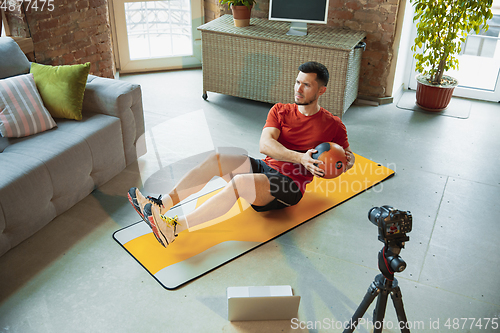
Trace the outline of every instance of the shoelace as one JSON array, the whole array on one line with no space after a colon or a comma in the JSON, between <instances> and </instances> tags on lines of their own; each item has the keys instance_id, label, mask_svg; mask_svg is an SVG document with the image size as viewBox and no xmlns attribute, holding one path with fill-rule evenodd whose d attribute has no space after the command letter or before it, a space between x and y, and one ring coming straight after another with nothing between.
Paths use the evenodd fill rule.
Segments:
<instances>
[{"instance_id":1,"label":"shoelace","mask_svg":"<svg viewBox=\"0 0 500 333\"><path fill-rule=\"evenodd\" d=\"M157 198L156 198L149 196L145 197L157 205L161 207L165 207L164 206L161 199L162 199L162 195L158 195L160 196Z\"/></svg>"},{"instance_id":2,"label":"shoelace","mask_svg":"<svg viewBox=\"0 0 500 333\"><path fill-rule=\"evenodd\" d=\"M170 225L175 227L175 226L179 224L178 222L178 218L177 214L176 216L172 218L164 215L162 214L160 214L160 218L166 223Z\"/></svg>"}]
</instances>

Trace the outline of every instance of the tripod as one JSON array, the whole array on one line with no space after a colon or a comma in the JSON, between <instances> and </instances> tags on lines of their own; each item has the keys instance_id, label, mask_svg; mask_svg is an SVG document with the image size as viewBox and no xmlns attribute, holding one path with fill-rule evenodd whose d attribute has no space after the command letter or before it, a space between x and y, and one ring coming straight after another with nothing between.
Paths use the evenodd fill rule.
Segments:
<instances>
[{"instance_id":1,"label":"tripod","mask_svg":"<svg viewBox=\"0 0 500 333\"><path fill-rule=\"evenodd\" d=\"M379 268L382 274L377 275L371 284L362 301L355 312L351 320L342 333L352 333L372 302L377 298L377 301L373 316L374 333L378 333L382 332L388 296L390 293L395 308L398 320L398 326L403 333L409 333L410 331L408 327L407 320L403 304L401 291L397 281L394 277L394 271L403 271L407 266L399 256L400 247L393 252L390 246L387 251L385 246L379 253Z\"/></svg>"}]
</instances>

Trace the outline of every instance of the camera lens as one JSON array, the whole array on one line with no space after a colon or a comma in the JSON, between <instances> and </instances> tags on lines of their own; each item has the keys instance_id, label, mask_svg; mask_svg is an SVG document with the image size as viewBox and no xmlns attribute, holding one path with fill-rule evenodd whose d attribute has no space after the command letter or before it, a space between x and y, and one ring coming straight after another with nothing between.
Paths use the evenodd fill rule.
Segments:
<instances>
[{"instance_id":1,"label":"camera lens","mask_svg":"<svg viewBox=\"0 0 500 333\"><path fill-rule=\"evenodd\" d=\"M368 213L368 218L374 225L378 226L378 218L379 218L381 214L381 210L380 207L374 207L370 209Z\"/></svg>"}]
</instances>

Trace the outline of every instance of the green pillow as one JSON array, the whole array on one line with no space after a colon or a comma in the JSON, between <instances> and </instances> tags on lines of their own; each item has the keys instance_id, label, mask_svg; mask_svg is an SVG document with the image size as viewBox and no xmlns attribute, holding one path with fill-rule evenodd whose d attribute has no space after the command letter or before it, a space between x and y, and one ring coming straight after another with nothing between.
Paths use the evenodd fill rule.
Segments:
<instances>
[{"instance_id":1,"label":"green pillow","mask_svg":"<svg viewBox=\"0 0 500 333\"><path fill-rule=\"evenodd\" d=\"M50 113L55 118L62 118L80 120L82 119L82 108L84 93L88 76L90 69L90 61L85 64L56 66L44 65L32 63L30 72L33 74L36 85L45 106Z\"/></svg>"}]
</instances>

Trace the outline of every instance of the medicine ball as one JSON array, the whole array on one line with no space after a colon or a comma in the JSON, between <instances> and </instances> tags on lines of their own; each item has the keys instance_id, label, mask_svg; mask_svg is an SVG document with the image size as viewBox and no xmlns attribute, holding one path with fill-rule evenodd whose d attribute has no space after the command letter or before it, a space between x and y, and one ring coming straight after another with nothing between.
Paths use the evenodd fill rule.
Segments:
<instances>
[{"instance_id":1,"label":"medicine ball","mask_svg":"<svg viewBox=\"0 0 500 333\"><path fill-rule=\"evenodd\" d=\"M319 166L324 172L323 178L330 179L335 178L341 175L345 170L347 166L347 161L344 149L339 145L335 143L331 142L326 142L318 145L315 149L318 152L312 154L312 158L322 161L325 164L320 164Z\"/></svg>"}]
</instances>

